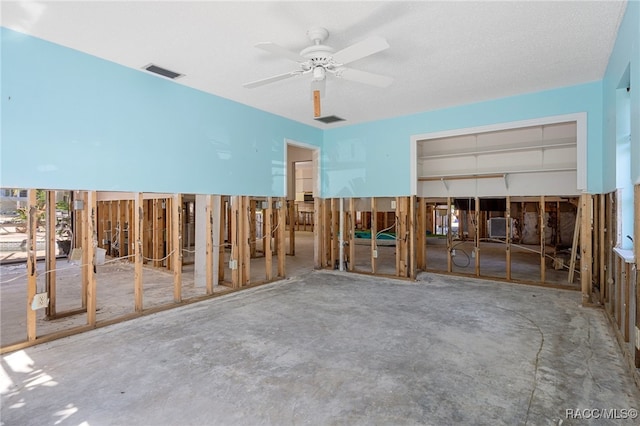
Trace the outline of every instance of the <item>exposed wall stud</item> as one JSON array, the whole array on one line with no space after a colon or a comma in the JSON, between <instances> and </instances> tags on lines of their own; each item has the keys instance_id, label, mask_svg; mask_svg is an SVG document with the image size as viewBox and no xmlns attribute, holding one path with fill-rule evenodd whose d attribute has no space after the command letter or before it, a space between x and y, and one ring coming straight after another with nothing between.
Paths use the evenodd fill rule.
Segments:
<instances>
[{"instance_id":1,"label":"exposed wall stud","mask_svg":"<svg viewBox=\"0 0 640 426\"><path fill-rule=\"evenodd\" d=\"M581 256L580 260L581 270L581 276L582 298L583 304L590 304L592 292L592 257L591 230L592 208L592 195L584 193L581 197L582 212L580 240Z\"/></svg>"},{"instance_id":2,"label":"exposed wall stud","mask_svg":"<svg viewBox=\"0 0 640 426\"><path fill-rule=\"evenodd\" d=\"M266 210L263 210L263 218L265 225L265 234L263 235L265 260L265 277L267 281L271 281L273 279L272 264L272 216L273 212L272 208L273 204L273 198L268 196L267 201L267 206Z\"/></svg>"},{"instance_id":3,"label":"exposed wall stud","mask_svg":"<svg viewBox=\"0 0 640 426\"><path fill-rule=\"evenodd\" d=\"M134 242L135 265L134 268L134 304L136 312L142 312L143 308L143 268L143 222L144 218L143 205L143 194L139 192L135 194L134 203L132 235L130 230L130 237Z\"/></svg>"},{"instance_id":4,"label":"exposed wall stud","mask_svg":"<svg viewBox=\"0 0 640 426\"><path fill-rule=\"evenodd\" d=\"M96 281L96 249L98 245L97 220L97 199L95 191L88 191L86 198L86 210L88 214L88 244L82 250L87 252L88 262L87 303L87 324L91 326L95 326L96 322L97 294Z\"/></svg>"},{"instance_id":5,"label":"exposed wall stud","mask_svg":"<svg viewBox=\"0 0 640 426\"><path fill-rule=\"evenodd\" d=\"M36 189L29 189L27 192L27 263L27 299L26 303L27 317L27 341L34 341L36 338L36 310L32 309L31 305L37 292L37 265L36 244L37 220L37 210Z\"/></svg>"},{"instance_id":6,"label":"exposed wall stud","mask_svg":"<svg viewBox=\"0 0 640 426\"><path fill-rule=\"evenodd\" d=\"M56 191L46 191L46 222L47 220L46 233L47 244L46 249L46 290L48 295L49 301L46 311L46 317L51 319L55 317L56 313L56 224Z\"/></svg>"}]
</instances>

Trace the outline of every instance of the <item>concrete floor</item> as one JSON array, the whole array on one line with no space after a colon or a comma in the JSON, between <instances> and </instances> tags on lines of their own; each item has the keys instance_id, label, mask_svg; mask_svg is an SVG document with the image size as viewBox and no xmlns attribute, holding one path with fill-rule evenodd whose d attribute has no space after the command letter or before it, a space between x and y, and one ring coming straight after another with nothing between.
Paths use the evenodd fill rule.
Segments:
<instances>
[{"instance_id":1,"label":"concrete floor","mask_svg":"<svg viewBox=\"0 0 640 426\"><path fill-rule=\"evenodd\" d=\"M504 425L583 424L582 420L566 419L566 409L640 409L640 394L625 369L621 354L601 309L581 307L578 292L422 273L417 283L321 270L295 278L189 305L4 355L1 366L1 425L61 425L366 424L447 424ZM631 420L601 421L597 424L638 424Z\"/></svg>"}]
</instances>

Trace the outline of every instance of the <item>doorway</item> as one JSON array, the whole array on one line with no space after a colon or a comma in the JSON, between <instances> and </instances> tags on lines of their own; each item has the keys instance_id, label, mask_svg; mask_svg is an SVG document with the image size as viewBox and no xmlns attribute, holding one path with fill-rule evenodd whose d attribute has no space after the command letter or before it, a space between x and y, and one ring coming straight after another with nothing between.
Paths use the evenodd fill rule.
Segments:
<instances>
[{"instance_id":1,"label":"doorway","mask_svg":"<svg viewBox=\"0 0 640 426\"><path fill-rule=\"evenodd\" d=\"M285 157L286 169L286 189L287 211L286 218L287 276L297 276L313 270L317 246L316 242L317 237L316 224L315 203L319 201L319 184L320 180L319 153L319 148L306 144L287 140L286 145L286 153Z\"/></svg>"}]
</instances>

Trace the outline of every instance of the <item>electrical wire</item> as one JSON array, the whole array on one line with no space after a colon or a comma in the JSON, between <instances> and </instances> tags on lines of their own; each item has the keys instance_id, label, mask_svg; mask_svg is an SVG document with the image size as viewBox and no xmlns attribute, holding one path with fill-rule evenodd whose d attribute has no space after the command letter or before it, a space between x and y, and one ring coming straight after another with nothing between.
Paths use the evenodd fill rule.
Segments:
<instances>
[{"instance_id":1,"label":"electrical wire","mask_svg":"<svg viewBox=\"0 0 640 426\"><path fill-rule=\"evenodd\" d=\"M89 263L85 264L73 264L73 266L64 267L47 270L40 272L42 273L37 274L37 278L41 277L54 272L67 270L76 269L86 266L92 266L94 263ZM101 266L135 256L135 254L130 255L111 259L106 261L100 265L95 266ZM28 276L28 273L25 273L4 281L0 281L0 286Z\"/></svg>"}]
</instances>

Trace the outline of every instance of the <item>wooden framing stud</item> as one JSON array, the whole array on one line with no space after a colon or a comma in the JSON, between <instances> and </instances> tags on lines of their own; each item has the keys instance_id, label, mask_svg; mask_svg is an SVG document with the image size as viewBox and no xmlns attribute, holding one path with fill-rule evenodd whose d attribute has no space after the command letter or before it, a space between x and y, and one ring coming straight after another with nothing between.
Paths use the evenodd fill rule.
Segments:
<instances>
[{"instance_id":1,"label":"wooden framing stud","mask_svg":"<svg viewBox=\"0 0 640 426\"><path fill-rule=\"evenodd\" d=\"M377 211L377 205L375 197L371 197L371 254L371 271L374 275L377 271L377 260L378 256L377 237L378 228Z\"/></svg>"},{"instance_id":2,"label":"wooden framing stud","mask_svg":"<svg viewBox=\"0 0 640 426\"><path fill-rule=\"evenodd\" d=\"M87 252L88 261L87 270L88 268L87 297L87 324L94 327L96 323L97 297L96 278L96 249L98 245L97 214L97 198L95 190L87 192L85 209L88 217L88 225L87 229L88 243L82 250Z\"/></svg>"},{"instance_id":3,"label":"wooden framing stud","mask_svg":"<svg viewBox=\"0 0 640 426\"><path fill-rule=\"evenodd\" d=\"M177 303L181 302L182 298L182 265L183 261L182 242L182 233L183 219L182 215L183 205L183 199L182 194L173 194L171 201L171 209L170 213L171 225L171 259L173 275L173 284L174 302Z\"/></svg>"},{"instance_id":4,"label":"wooden framing stud","mask_svg":"<svg viewBox=\"0 0 640 426\"><path fill-rule=\"evenodd\" d=\"M241 241L242 245L241 250L241 265L242 269L241 274L241 286L247 286L250 282L250 232L249 228L250 224L250 198L244 195L241 199L242 216L241 214Z\"/></svg>"},{"instance_id":5,"label":"wooden framing stud","mask_svg":"<svg viewBox=\"0 0 640 426\"><path fill-rule=\"evenodd\" d=\"M289 250L287 254L293 256L295 255L295 224L297 215L296 214L296 206L294 200L287 200L287 213L289 221Z\"/></svg>"},{"instance_id":6,"label":"wooden framing stud","mask_svg":"<svg viewBox=\"0 0 640 426\"><path fill-rule=\"evenodd\" d=\"M580 241L581 259L580 257L581 274L582 301L584 305L591 303L592 285L592 245L591 240L592 196L589 194L582 194L581 199L582 213L581 224Z\"/></svg>"},{"instance_id":7,"label":"wooden framing stud","mask_svg":"<svg viewBox=\"0 0 640 426\"><path fill-rule=\"evenodd\" d=\"M331 200L331 268L334 269L338 266L339 258L339 230L340 226L339 221L339 199L333 197Z\"/></svg>"},{"instance_id":8,"label":"wooden framing stud","mask_svg":"<svg viewBox=\"0 0 640 426\"><path fill-rule=\"evenodd\" d=\"M408 228L409 232L408 237L409 238L407 246L408 246L409 258L409 277L415 280L417 276L416 253L416 196L412 196L407 198L408 206Z\"/></svg>"},{"instance_id":9,"label":"wooden framing stud","mask_svg":"<svg viewBox=\"0 0 640 426\"><path fill-rule=\"evenodd\" d=\"M477 196L475 199L475 234L474 241L475 263L475 274L478 278L480 275L480 219L481 215L480 208L480 200Z\"/></svg>"},{"instance_id":10,"label":"wooden framing stud","mask_svg":"<svg viewBox=\"0 0 640 426\"><path fill-rule=\"evenodd\" d=\"M634 261L635 265L635 279L636 283L635 288L635 325L634 336L638 336L640 333L640 280L638 270L640 266L640 195L640 184L634 186L634 238L634 253L635 257ZM634 362L636 368L640 368L640 342L636 341L635 344L635 351Z\"/></svg>"},{"instance_id":11,"label":"wooden framing stud","mask_svg":"<svg viewBox=\"0 0 640 426\"><path fill-rule=\"evenodd\" d=\"M348 249L348 271L355 271L355 265L356 261L355 256L355 225L356 219L355 202L355 198L349 198L349 208L348 213L345 217L347 221L347 224L345 224L345 231L347 235L347 239L346 240L349 246Z\"/></svg>"},{"instance_id":12,"label":"wooden framing stud","mask_svg":"<svg viewBox=\"0 0 640 426\"><path fill-rule=\"evenodd\" d=\"M37 259L36 247L37 217L37 202L35 189L29 189L27 192L27 274L27 299L26 303L27 315L27 341L34 341L36 338L36 311L32 309L31 305L37 292L37 267L36 263Z\"/></svg>"},{"instance_id":13,"label":"wooden framing stud","mask_svg":"<svg viewBox=\"0 0 640 426\"><path fill-rule=\"evenodd\" d=\"M53 318L56 314L56 224L56 191L46 191L46 237L47 242L46 251L46 290L48 295L49 301L45 314L47 318Z\"/></svg>"},{"instance_id":14,"label":"wooden framing stud","mask_svg":"<svg viewBox=\"0 0 640 426\"><path fill-rule=\"evenodd\" d=\"M81 299L82 303L81 305L83 309L87 309L87 290L89 279L90 262L89 255L87 248L90 240L89 231L89 215L87 203L87 192L82 192L83 209L79 211L81 235L81 248L82 252L81 271Z\"/></svg>"},{"instance_id":15,"label":"wooden framing stud","mask_svg":"<svg viewBox=\"0 0 640 426\"><path fill-rule=\"evenodd\" d=\"M285 250L285 237L286 215L286 199L283 197L277 199L281 205L277 211L278 221L278 239L277 246L278 266L277 270L278 277L285 278L285 259L286 255Z\"/></svg>"},{"instance_id":16,"label":"wooden framing stud","mask_svg":"<svg viewBox=\"0 0 640 426\"><path fill-rule=\"evenodd\" d=\"M135 312L142 312L143 308L143 268L143 229L144 223L143 193L137 192L139 193L135 193L133 215L133 227L129 234L134 243L134 252L135 256L134 261L134 306Z\"/></svg>"},{"instance_id":17,"label":"wooden framing stud","mask_svg":"<svg viewBox=\"0 0 640 426\"><path fill-rule=\"evenodd\" d=\"M324 223L323 216L324 204L322 199L316 197L314 200L313 224L312 228L313 234L314 269L321 269L323 264L322 256L324 252L322 245L323 240L322 236L324 231Z\"/></svg>"},{"instance_id":18,"label":"wooden framing stud","mask_svg":"<svg viewBox=\"0 0 640 426\"><path fill-rule=\"evenodd\" d=\"M212 195L206 195L205 216L205 233L206 237L205 244L205 272L206 294L213 294L214 282L214 263L213 265L214 257L213 238L214 220L213 216L214 208Z\"/></svg>"},{"instance_id":19,"label":"wooden framing stud","mask_svg":"<svg viewBox=\"0 0 640 426\"><path fill-rule=\"evenodd\" d=\"M505 211L506 218L506 238L505 236L506 244L505 250L506 260L506 267L505 265L506 273L506 278L509 282L512 278L511 269L511 244L512 236L511 209L511 205L510 196L506 196L506 213Z\"/></svg>"},{"instance_id":20,"label":"wooden framing stud","mask_svg":"<svg viewBox=\"0 0 640 426\"><path fill-rule=\"evenodd\" d=\"M540 195L539 208L539 220L540 242L540 279L541 283L545 283L546 279L546 219L545 221L546 214L545 197Z\"/></svg>"},{"instance_id":21,"label":"wooden framing stud","mask_svg":"<svg viewBox=\"0 0 640 426\"><path fill-rule=\"evenodd\" d=\"M453 264L452 253L453 247L452 236L450 230L451 226L447 226L446 244L447 250L447 272L451 273L453 270ZM451 222L451 204L452 202L451 197L447 197L447 223L450 224ZM434 208L434 215L438 211Z\"/></svg>"},{"instance_id":22,"label":"wooden framing stud","mask_svg":"<svg viewBox=\"0 0 640 426\"><path fill-rule=\"evenodd\" d=\"M418 205L416 222L417 226L416 247L416 268L423 271L426 270L426 214L427 216L426 208L426 203L424 199L418 196L417 201Z\"/></svg>"},{"instance_id":23,"label":"wooden framing stud","mask_svg":"<svg viewBox=\"0 0 640 426\"><path fill-rule=\"evenodd\" d=\"M265 226L265 233L263 236L264 245L265 263L265 279L270 282L273 278L272 263L272 232L273 198L268 196L267 201L267 208L263 210L263 218Z\"/></svg>"}]
</instances>

